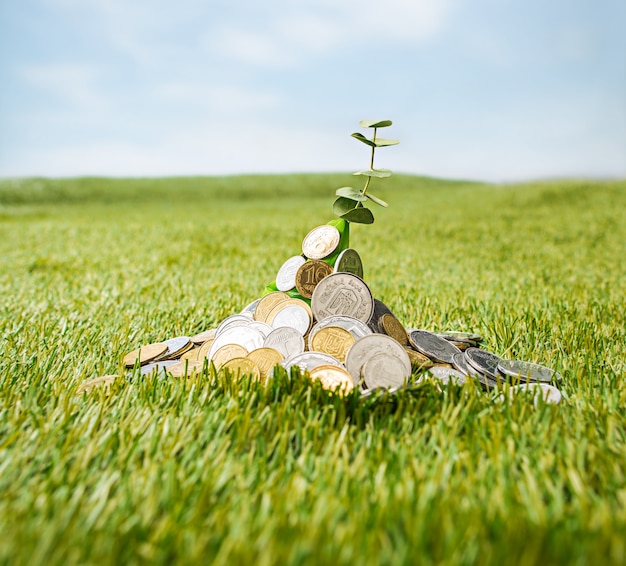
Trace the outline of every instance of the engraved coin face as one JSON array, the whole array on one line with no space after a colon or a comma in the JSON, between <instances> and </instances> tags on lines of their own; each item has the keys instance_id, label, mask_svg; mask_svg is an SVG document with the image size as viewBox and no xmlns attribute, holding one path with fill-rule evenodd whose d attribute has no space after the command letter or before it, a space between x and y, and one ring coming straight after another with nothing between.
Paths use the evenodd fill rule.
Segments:
<instances>
[{"instance_id":1,"label":"engraved coin face","mask_svg":"<svg viewBox=\"0 0 626 566\"><path fill-rule=\"evenodd\" d=\"M312 319L312 314L309 305L300 299L289 299L278 304L267 316L267 322L272 328L285 327L291 327L296 329L304 336L308 331L311 325Z\"/></svg>"},{"instance_id":2,"label":"engraved coin face","mask_svg":"<svg viewBox=\"0 0 626 566\"><path fill-rule=\"evenodd\" d=\"M303 297L310 299L315 288L320 281L325 277L331 274L333 271L330 265L323 261L319 260L310 260L300 266L295 277L295 284L298 291Z\"/></svg>"},{"instance_id":3,"label":"engraved coin face","mask_svg":"<svg viewBox=\"0 0 626 566\"><path fill-rule=\"evenodd\" d=\"M126 367L133 367L138 359L142 366L143 365L161 356L166 352L168 348L166 344L162 342L159 342L142 346L142 347L129 353L124 356L123 361Z\"/></svg>"},{"instance_id":4,"label":"engraved coin face","mask_svg":"<svg viewBox=\"0 0 626 566\"><path fill-rule=\"evenodd\" d=\"M319 366L328 364L343 367L343 365L338 360L327 354L319 352L303 352L303 353L292 357L283 361L282 365L288 372L292 366L298 366L302 372L307 371L309 372Z\"/></svg>"},{"instance_id":5,"label":"engraved coin face","mask_svg":"<svg viewBox=\"0 0 626 566\"><path fill-rule=\"evenodd\" d=\"M253 379L260 380L261 374L259 367L254 362L254 361L246 357L240 357L238 358L234 358L225 363L222 367L222 369L232 372L234 378L239 378L244 375L250 375Z\"/></svg>"},{"instance_id":6,"label":"engraved coin face","mask_svg":"<svg viewBox=\"0 0 626 566\"><path fill-rule=\"evenodd\" d=\"M404 372L404 377L408 380L411 374L411 362L404 348L395 340L385 335L379 334L372 334L359 339L355 342L348 351L346 358L345 365L352 377L355 384L359 384L361 377L361 368L374 356L382 353L388 356L397 358L401 361Z\"/></svg>"},{"instance_id":7,"label":"engraved coin face","mask_svg":"<svg viewBox=\"0 0 626 566\"><path fill-rule=\"evenodd\" d=\"M307 261L303 256L299 255L300 256L294 256L288 259L280 268L276 277L276 286L279 291L288 291L292 289L296 286L296 274L301 266Z\"/></svg>"},{"instance_id":8,"label":"engraved coin face","mask_svg":"<svg viewBox=\"0 0 626 566\"><path fill-rule=\"evenodd\" d=\"M494 354L485 350L473 347L469 347L464 353L465 358L469 365L475 369L480 373L485 375L491 379L490 384L491 386L493 380L498 381L499 374L497 371L498 364L503 360Z\"/></svg>"},{"instance_id":9,"label":"engraved coin face","mask_svg":"<svg viewBox=\"0 0 626 566\"><path fill-rule=\"evenodd\" d=\"M417 367L423 369L427 369L433 366L434 362L429 358L421 353L416 351L409 346L405 346L405 350L409 357L412 366Z\"/></svg>"},{"instance_id":10,"label":"engraved coin face","mask_svg":"<svg viewBox=\"0 0 626 566\"><path fill-rule=\"evenodd\" d=\"M311 259L322 259L332 254L338 247L340 240L340 234L336 227L329 225L323 225L315 228L308 233L305 237L302 244L302 251L305 257Z\"/></svg>"},{"instance_id":11,"label":"engraved coin face","mask_svg":"<svg viewBox=\"0 0 626 566\"><path fill-rule=\"evenodd\" d=\"M223 346L227 344L237 344L244 347L247 352L251 351L262 346L265 338L258 330L244 326L234 326L223 331L213 342L206 358L212 359L216 351Z\"/></svg>"},{"instance_id":12,"label":"engraved coin face","mask_svg":"<svg viewBox=\"0 0 626 566\"><path fill-rule=\"evenodd\" d=\"M328 326L318 331L311 341L312 350L327 353L343 363L345 359L348 350L356 340L349 331L340 327Z\"/></svg>"},{"instance_id":13,"label":"engraved coin face","mask_svg":"<svg viewBox=\"0 0 626 566\"><path fill-rule=\"evenodd\" d=\"M363 267L361 259L357 251L351 248L345 248L338 256L335 262L334 269L335 272L349 272L363 279Z\"/></svg>"},{"instance_id":14,"label":"engraved coin face","mask_svg":"<svg viewBox=\"0 0 626 566\"><path fill-rule=\"evenodd\" d=\"M483 339L479 334L457 331L442 331L434 333L434 334L452 342L466 342L471 344L469 345L475 345L483 341Z\"/></svg>"},{"instance_id":15,"label":"engraved coin face","mask_svg":"<svg viewBox=\"0 0 626 566\"><path fill-rule=\"evenodd\" d=\"M350 273L332 273L320 281L313 292L311 306L315 319L321 320L327 317L340 315L353 317L367 323L371 317L374 307L374 301L370 290L366 283L358 277Z\"/></svg>"},{"instance_id":16,"label":"engraved coin face","mask_svg":"<svg viewBox=\"0 0 626 566\"><path fill-rule=\"evenodd\" d=\"M401 345L405 346L408 345L408 339L406 331L402 324L401 324L396 317L391 314L387 313L382 315L379 321L379 326L383 329L384 333L398 341Z\"/></svg>"},{"instance_id":17,"label":"engraved coin face","mask_svg":"<svg viewBox=\"0 0 626 566\"><path fill-rule=\"evenodd\" d=\"M350 374L344 368L334 365L328 364L315 367L309 373L311 379L320 381L324 389L332 390L344 395L353 389L354 385Z\"/></svg>"},{"instance_id":18,"label":"engraved coin face","mask_svg":"<svg viewBox=\"0 0 626 566\"><path fill-rule=\"evenodd\" d=\"M464 353L458 353L453 356L453 361L452 365L465 376L471 378L475 379L481 382L481 383L486 386L490 388L491 384L486 377L470 366L465 357Z\"/></svg>"},{"instance_id":19,"label":"engraved coin face","mask_svg":"<svg viewBox=\"0 0 626 566\"><path fill-rule=\"evenodd\" d=\"M257 365L260 371L260 378L262 382L272 375L274 367L279 364L284 360L284 356L280 352L273 348L262 347L252 351L246 356L250 359Z\"/></svg>"},{"instance_id":20,"label":"engraved coin face","mask_svg":"<svg viewBox=\"0 0 626 566\"><path fill-rule=\"evenodd\" d=\"M443 382L443 383L447 383L451 381L459 385L463 385L466 381L465 375L459 371L453 368L437 366L429 369L428 372L430 375Z\"/></svg>"},{"instance_id":21,"label":"engraved coin face","mask_svg":"<svg viewBox=\"0 0 626 566\"><path fill-rule=\"evenodd\" d=\"M430 332L422 330L414 330L409 335L409 340L413 348L435 361L451 364L453 360L453 356L458 353L461 353L459 349L446 340Z\"/></svg>"},{"instance_id":22,"label":"engraved coin face","mask_svg":"<svg viewBox=\"0 0 626 566\"><path fill-rule=\"evenodd\" d=\"M385 353L380 353L371 357L361 368L361 377L367 388L370 389L378 387L387 389L394 387L402 387L410 376L410 371L407 376L406 365L402 360L395 356L391 356Z\"/></svg>"},{"instance_id":23,"label":"engraved coin face","mask_svg":"<svg viewBox=\"0 0 626 566\"><path fill-rule=\"evenodd\" d=\"M551 369L535 363L515 360L502 360L498 362L497 369L501 374L505 376L510 380L514 380L518 378L523 381L549 382L553 379L555 372Z\"/></svg>"},{"instance_id":24,"label":"engraved coin face","mask_svg":"<svg viewBox=\"0 0 626 566\"><path fill-rule=\"evenodd\" d=\"M248 353L244 347L238 344L226 344L218 349L213 355L211 359L216 368L220 368L224 364L232 359L240 357L246 357Z\"/></svg>"},{"instance_id":25,"label":"engraved coin face","mask_svg":"<svg viewBox=\"0 0 626 566\"><path fill-rule=\"evenodd\" d=\"M299 331L291 327L279 327L272 331L265 339L263 346L267 348L273 348L278 351L287 359L296 355L303 353L305 349L305 344L303 336Z\"/></svg>"}]
</instances>

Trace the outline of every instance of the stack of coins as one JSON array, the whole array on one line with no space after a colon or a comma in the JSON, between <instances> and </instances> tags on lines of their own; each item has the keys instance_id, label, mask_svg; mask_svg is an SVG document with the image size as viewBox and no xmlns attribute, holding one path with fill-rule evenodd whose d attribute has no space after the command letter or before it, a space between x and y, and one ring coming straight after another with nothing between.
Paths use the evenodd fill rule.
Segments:
<instances>
[{"instance_id":1,"label":"stack of coins","mask_svg":"<svg viewBox=\"0 0 626 566\"><path fill-rule=\"evenodd\" d=\"M216 327L189 337L183 336L145 345L127 354L123 361L127 368L138 368L141 374L181 377L203 372L212 364L217 370L225 370L236 379L245 374L264 383L279 365L289 371L295 366L326 388L344 394L357 388L367 397L377 388L393 393L407 386L417 386L426 381L462 384L472 379L488 390L511 384L510 391L534 389L539 384L545 402L559 402L561 393L548 383L561 377L549 368L530 362L503 359L479 347L484 338L474 333L455 331L430 332L422 329L407 329L384 303L374 298L370 289L363 279L363 266L359 254L352 248L343 249L330 263L340 244L341 235L335 226L325 225L314 229L304 238L301 255L293 256L283 263L276 276L276 291L268 293L244 307L240 313L229 316ZM81 392L102 383L111 384L111 375L81 384Z\"/></svg>"}]
</instances>

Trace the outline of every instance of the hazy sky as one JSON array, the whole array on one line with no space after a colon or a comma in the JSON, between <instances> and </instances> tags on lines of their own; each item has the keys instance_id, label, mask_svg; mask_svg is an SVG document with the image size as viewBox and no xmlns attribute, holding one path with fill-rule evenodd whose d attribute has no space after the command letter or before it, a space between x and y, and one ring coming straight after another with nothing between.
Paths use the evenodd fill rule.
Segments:
<instances>
[{"instance_id":1,"label":"hazy sky","mask_svg":"<svg viewBox=\"0 0 626 566\"><path fill-rule=\"evenodd\" d=\"M349 136L363 119L392 119L395 123L384 134L401 140L400 146L381 149L376 164L400 172L501 181L556 176L626 176L626 2L619 0L0 0L0 176L132 175L143 176L309 171L352 171L367 166L367 148Z\"/></svg>"}]
</instances>

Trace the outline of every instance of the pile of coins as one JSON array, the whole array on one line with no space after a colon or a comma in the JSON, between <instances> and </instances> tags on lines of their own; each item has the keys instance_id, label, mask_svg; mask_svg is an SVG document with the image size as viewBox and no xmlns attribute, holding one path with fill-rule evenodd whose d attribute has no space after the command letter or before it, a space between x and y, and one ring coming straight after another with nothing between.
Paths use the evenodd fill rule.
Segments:
<instances>
[{"instance_id":1,"label":"pile of coins","mask_svg":"<svg viewBox=\"0 0 626 566\"><path fill-rule=\"evenodd\" d=\"M343 249L330 264L329 259L340 246L341 235L335 226L325 225L314 229L303 239L302 254L286 260L277 273L274 291L250 303L240 313L227 317L218 326L191 337L178 337L144 346L127 354L123 361L127 368L140 367L141 374L159 373L165 376L182 377L202 372L209 363L219 370L226 370L235 378L245 374L264 382L272 377L275 368L280 365L287 371L296 366L327 388L344 394L358 387L364 397L381 388L391 392L418 385L427 379L440 383L454 382L459 385L473 379L487 390L498 388L505 383L511 384L509 391L536 389L546 402L558 403L562 396L550 382L561 377L552 370L531 362L503 359L481 348L482 337L472 333L452 331L435 333L420 329L407 329L384 303L374 298L370 289L363 279L363 267L359 254L352 248ZM113 375L83 383L81 391L110 381ZM414 371L419 378L412 381Z\"/></svg>"}]
</instances>

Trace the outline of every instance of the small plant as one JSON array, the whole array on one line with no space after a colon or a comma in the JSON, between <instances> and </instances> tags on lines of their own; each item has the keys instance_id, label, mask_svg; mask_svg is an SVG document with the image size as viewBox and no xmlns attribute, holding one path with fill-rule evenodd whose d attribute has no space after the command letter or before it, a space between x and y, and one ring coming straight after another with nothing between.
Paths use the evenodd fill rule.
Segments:
<instances>
[{"instance_id":1,"label":"small plant","mask_svg":"<svg viewBox=\"0 0 626 566\"><path fill-rule=\"evenodd\" d=\"M374 216L371 210L363 205L369 200L383 207L389 206L385 201L368 192L372 178L383 178L391 176L392 172L387 169L374 169L374 158L376 148L399 144L399 140L386 139L377 137L377 129L393 125L391 120L382 120L376 121L362 120L359 125L364 128L373 128L374 132L371 139L358 132L351 134L354 138L371 147L371 155L369 168L354 173L354 175L367 177L363 189L356 189L352 187L342 187L336 190L337 198L333 205L333 210L336 215L347 221L356 223L369 224L374 223Z\"/></svg>"}]
</instances>

